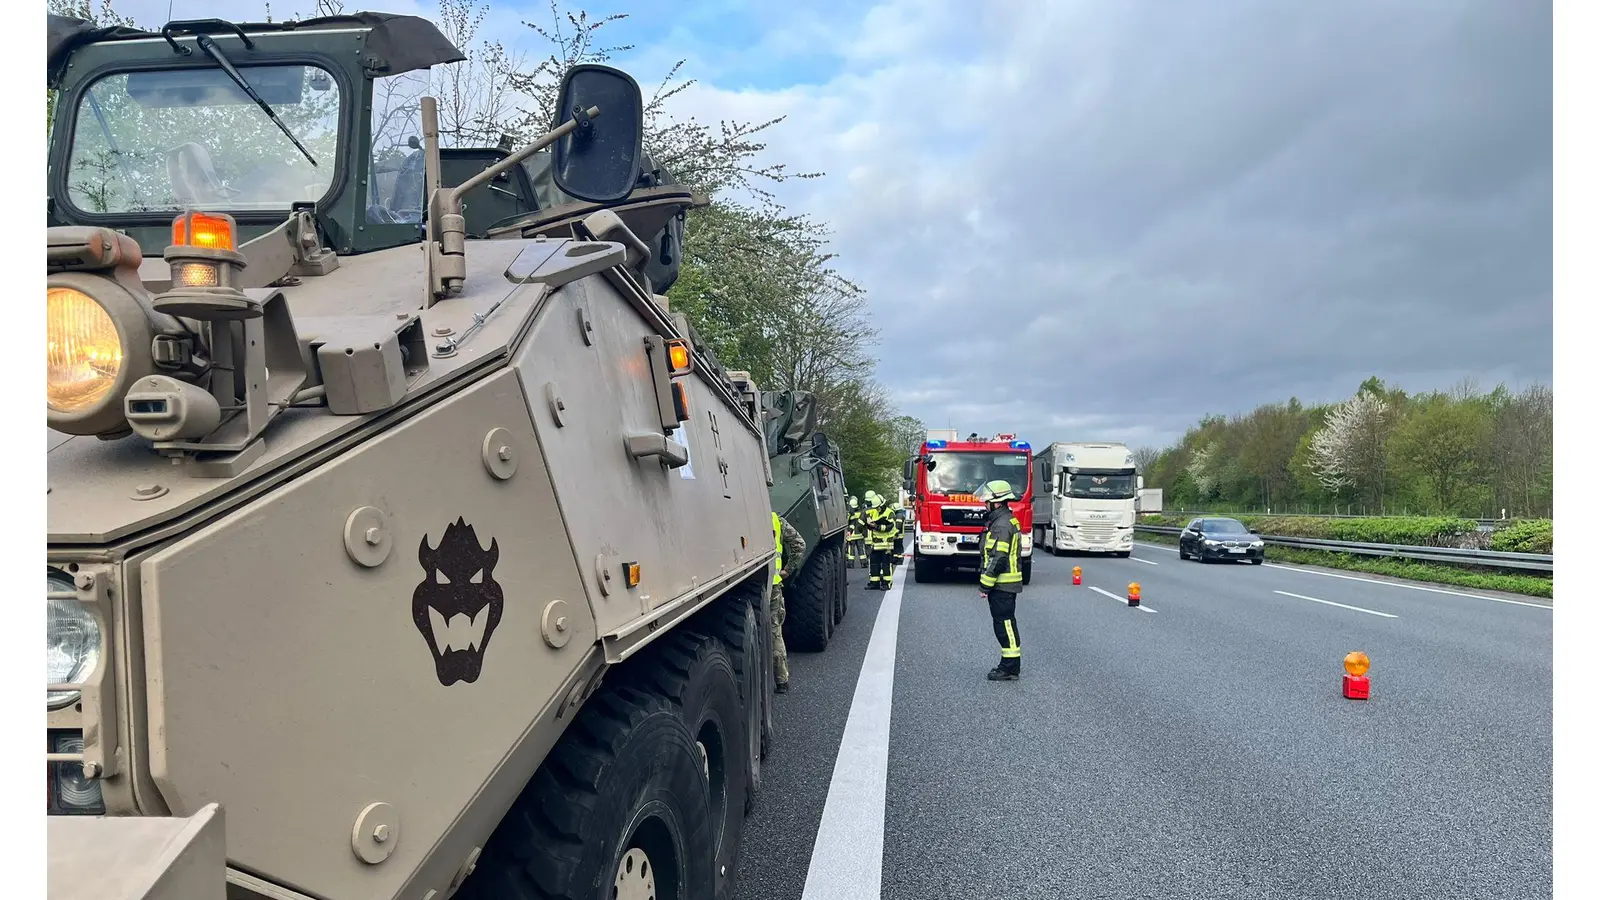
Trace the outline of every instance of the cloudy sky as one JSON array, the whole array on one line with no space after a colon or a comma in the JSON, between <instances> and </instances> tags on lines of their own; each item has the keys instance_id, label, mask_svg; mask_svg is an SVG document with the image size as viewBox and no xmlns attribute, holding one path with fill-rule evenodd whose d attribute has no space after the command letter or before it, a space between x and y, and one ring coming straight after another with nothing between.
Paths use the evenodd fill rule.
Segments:
<instances>
[{"instance_id":1,"label":"cloudy sky","mask_svg":"<svg viewBox=\"0 0 1600 900\"><path fill-rule=\"evenodd\" d=\"M878 373L906 411L937 427L1021 432L1035 440L1121 439L1136 444L1167 444L1203 414L1243 412L1262 402L1341 400L1372 374L1412 390L1446 388L1466 377L1516 386L1551 379L1551 12L1548 4L1515 0L1038 0L738 3L727 0L595 0L590 14L631 13L600 32L636 48L615 59L649 88L679 59L699 85L679 97L675 113L703 120L789 118L770 132L768 159L827 176L777 187L782 201L832 224L841 269L867 288L880 339ZM493 1L487 31L539 55L546 47L520 20L549 21L548 0ZM172 0L170 17L261 17L260 2ZM167 19L168 0L115 2L147 26ZM430 14L434 0L374 0L350 7ZM274 4L275 17L310 8L299 2Z\"/></svg>"}]
</instances>

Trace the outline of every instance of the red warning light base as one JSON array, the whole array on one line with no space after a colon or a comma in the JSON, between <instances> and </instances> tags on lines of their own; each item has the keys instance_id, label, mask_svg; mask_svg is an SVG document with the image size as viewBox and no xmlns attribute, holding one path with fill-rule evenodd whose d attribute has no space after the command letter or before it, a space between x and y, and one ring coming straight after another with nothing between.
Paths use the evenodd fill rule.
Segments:
<instances>
[{"instance_id":1,"label":"red warning light base","mask_svg":"<svg viewBox=\"0 0 1600 900\"><path fill-rule=\"evenodd\" d=\"M1082 582L1081 575L1074 575L1072 579L1072 584L1076 586L1077 585L1081 585Z\"/></svg>"},{"instance_id":2,"label":"red warning light base","mask_svg":"<svg viewBox=\"0 0 1600 900\"><path fill-rule=\"evenodd\" d=\"M1131 594L1128 598L1128 607L1136 607L1140 605L1140 597Z\"/></svg>"},{"instance_id":3,"label":"red warning light base","mask_svg":"<svg viewBox=\"0 0 1600 900\"><path fill-rule=\"evenodd\" d=\"M1369 679L1365 676L1355 676L1347 674L1343 676L1343 696L1348 699L1364 700L1369 699L1370 689Z\"/></svg>"}]
</instances>

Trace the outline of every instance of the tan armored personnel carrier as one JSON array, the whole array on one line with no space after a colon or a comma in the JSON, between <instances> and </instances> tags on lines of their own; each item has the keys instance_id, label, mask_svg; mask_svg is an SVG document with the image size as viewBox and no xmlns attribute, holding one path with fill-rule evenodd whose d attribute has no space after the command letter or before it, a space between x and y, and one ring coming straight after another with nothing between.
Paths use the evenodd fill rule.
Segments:
<instances>
[{"instance_id":1,"label":"tan armored personnel carrier","mask_svg":"<svg viewBox=\"0 0 1600 900\"><path fill-rule=\"evenodd\" d=\"M683 211L703 201L642 161L640 89L616 69L579 66L564 77L556 129L524 150L440 151L434 101L403 88L462 55L425 19L368 13L283 24L183 21L152 34L50 18L50 76L60 92L50 151L49 350L48 745L51 897L325 900L484 898L705 898L730 894L744 814L759 781L772 684L766 600L774 574L768 466L751 385L735 385L662 296L676 274Z\"/></svg>"}]
</instances>

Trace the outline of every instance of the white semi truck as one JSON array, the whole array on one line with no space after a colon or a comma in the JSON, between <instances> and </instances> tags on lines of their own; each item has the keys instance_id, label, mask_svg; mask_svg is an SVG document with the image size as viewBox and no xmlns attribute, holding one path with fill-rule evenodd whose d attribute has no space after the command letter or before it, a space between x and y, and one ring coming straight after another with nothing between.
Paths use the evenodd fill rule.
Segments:
<instances>
[{"instance_id":1,"label":"white semi truck","mask_svg":"<svg viewBox=\"0 0 1600 900\"><path fill-rule=\"evenodd\" d=\"M1033 528L1034 544L1051 553L1074 552L1110 553L1124 558L1131 555L1138 493L1144 484L1128 446L1119 442L1054 442L1039 450L1033 458L1035 482Z\"/></svg>"}]
</instances>

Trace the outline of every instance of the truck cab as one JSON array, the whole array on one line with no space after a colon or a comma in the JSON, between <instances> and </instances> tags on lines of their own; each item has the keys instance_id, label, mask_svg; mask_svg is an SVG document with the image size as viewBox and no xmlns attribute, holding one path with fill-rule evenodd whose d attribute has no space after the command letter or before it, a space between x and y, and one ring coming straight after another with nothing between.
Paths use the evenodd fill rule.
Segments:
<instances>
[{"instance_id":1,"label":"truck cab","mask_svg":"<svg viewBox=\"0 0 1600 900\"><path fill-rule=\"evenodd\" d=\"M1024 583L1030 583L1033 545L1032 513L1034 482L1029 462L1030 444L1009 433L985 439L974 434L959 442L939 432L930 432L916 457L905 463L904 477L912 498L914 512L913 575L919 583L937 580L954 569L976 569L980 563L980 541L986 515L985 506L974 497L978 488L989 481L1004 480L1011 484L1018 498L1010 504L1022 530L1021 567Z\"/></svg>"},{"instance_id":2,"label":"truck cab","mask_svg":"<svg viewBox=\"0 0 1600 900\"><path fill-rule=\"evenodd\" d=\"M1131 555L1138 493L1143 484L1127 445L1114 442L1055 442L1040 450L1034 458L1034 477L1040 488L1035 496L1034 539L1050 553L1109 553L1123 558Z\"/></svg>"}]
</instances>

